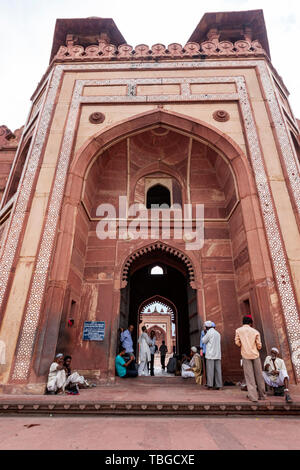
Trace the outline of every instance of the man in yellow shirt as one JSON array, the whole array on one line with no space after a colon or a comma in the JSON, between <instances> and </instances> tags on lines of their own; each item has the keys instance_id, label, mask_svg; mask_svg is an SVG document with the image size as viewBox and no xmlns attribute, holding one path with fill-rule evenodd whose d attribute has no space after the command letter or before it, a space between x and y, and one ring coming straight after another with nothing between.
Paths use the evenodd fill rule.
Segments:
<instances>
[{"instance_id":1,"label":"man in yellow shirt","mask_svg":"<svg viewBox=\"0 0 300 470\"><path fill-rule=\"evenodd\" d=\"M262 368L260 358L259 351L262 347L260 334L257 330L253 328L253 319L249 316L244 316L243 321L243 326L237 329L235 333L235 344L241 348L241 352L244 374L248 391L248 398L252 401L257 403L258 399L262 400L266 399L265 392L265 384L262 372Z\"/></svg>"}]
</instances>

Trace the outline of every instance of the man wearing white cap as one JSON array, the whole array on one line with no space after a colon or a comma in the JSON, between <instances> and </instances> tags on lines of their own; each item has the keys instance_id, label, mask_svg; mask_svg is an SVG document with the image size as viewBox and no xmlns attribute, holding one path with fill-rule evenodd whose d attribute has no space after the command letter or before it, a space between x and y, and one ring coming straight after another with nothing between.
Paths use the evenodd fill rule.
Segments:
<instances>
[{"instance_id":1,"label":"man wearing white cap","mask_svg":"<svg viewBox=\"0 0 300 470\"><path fill-rule=\"evenodd\" d=\"M214 323L210 321L206 321L204 324L207 331L206 335L202 339L202 343L206 345L206 353L205 357L206 361L206 370L207 388L210 389L214 387L218 390L223 386L222 380L221 361L221 335L216 331Z\"/></svg>"},{"instance_id":2,"label":"man wearing white cap","mask_svg":"<svg viewBox=\"0 0 300 470\"><path fill-rule=\"evenodd\" d=\"M63 363L64 363L64 357L62 353L57 354L53 363L51 364L48 376L47 387L47 394L54 394L58 393L63 390L66 383L66 374Z\"/></svg>"},{"instance_id":3,"label":"man wearing white cap","mask_svg":"<svg viewBox=\"0 0 300 470\"><path fill-rule=\"evenodd\" d=\"M195 377L196 383L197 384L201 385L202 383L202 362L200 354L198 352L197 347L193 346L192 348L191 346L191 361L187 364L182 364L181 374L183 378Z\"/></svg>"},{"instance_id":4,"label":"man wearing white cap","mask_svg":"<svg viewBox=\"0 0 300 470\"><path fill-rule=\"evenodd\" d=\"M265 381L267 385L273 389L275 396L284 386L284 392L281 393L285 395L285 400L289 403L293 402L290 396L288 388L289 382L289 377L286 368L284 360L278 357L279 355L279 351L276 347L272 347L270 355L266 357L264 364L264 368L263 375Z\"/></svg>"}]
</instances>

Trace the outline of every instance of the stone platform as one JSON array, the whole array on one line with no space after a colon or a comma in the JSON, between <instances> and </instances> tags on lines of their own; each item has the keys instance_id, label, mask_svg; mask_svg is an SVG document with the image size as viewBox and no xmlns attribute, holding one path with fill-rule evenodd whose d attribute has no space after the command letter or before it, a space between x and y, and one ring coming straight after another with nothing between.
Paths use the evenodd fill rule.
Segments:
<instances>
[{"instance_id":1,"label":"stone platform","mask_svg":"<svg viewBox=\"0 0 300 470\"><path fill-rule=\"evenodd\" d=\"M81 390L79 395L0 395L0 415L6 414L13 415L129 415L150 415L155 416L169 415L182 416L217 415L230 416L239 415L300 416L300 386L290 385L290 393L293 399L293 404L286 404L284 397L276 397L269 395L266 400L253 403L247 399L247 392L241 391L239 386L224 387L223 390L208 390L203 386L196 385L193 378L185 380L180 377L141 377L134 379L117 379L115 384L98 386L94 388Z\"/></svg>"}]
</instances>

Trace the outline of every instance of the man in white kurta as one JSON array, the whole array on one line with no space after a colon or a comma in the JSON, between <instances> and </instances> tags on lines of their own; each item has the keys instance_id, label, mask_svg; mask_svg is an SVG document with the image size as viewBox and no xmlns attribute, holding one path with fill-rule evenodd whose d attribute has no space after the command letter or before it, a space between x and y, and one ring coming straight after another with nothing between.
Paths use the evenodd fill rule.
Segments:
<instances>
[{"instance_id":1,"label":"man in white kurta","mask_svg":"<svg viewBox=\"0 0 300 470\"><path fill-rule=\"evenodd\" d=\"M144 375L149 375L148 368L148 364L151 360L151 356L150 347L148 347L152 345L152 342L150 338L146 332L147 330L145 326L143 326L142 329L142 333L139 338L138 341L140 347L139 354L140 363L138 369L138 374L139 376Z\"/></svg>"},{"instance_id":2,"label":"man in white kurta","mask_svg":"<svg viewBox=\"0 0 300 470\"><path fill-rule=\"evenodd\" d=\"M222 388L223 384L222 380L221 361L221 335L215 330L214 323L210 321L206 321L205 325L207 332L202 339L202 343L206 345L206 370L207 388L211 389L215 386L216 390Z\"/></svg>"},{"instance_id":3,"label":"man in white kurta","mask_svg":"<svg viewBox=\"0 0 300 470\"><path fill-rule=\"evenodd\" d=\"M60 391L64 391L64 388L67 380L66 373L63 363L64 361L63 354L59 353L56 357L53 363L51 364L48 376L47 387L47 391L52 394L54 394Z\"/></svg>"},{"instance_id":4,"label":"man in white kurta","mask_svg":"<svg viewBox=\"0 0 300 470\"><path fill-rule=\"evenodd\" d=\"M263 375L266 384L274 390L284 386L284 390L285 398L287 402L293 402L290 396L288 387L289 383L289 378L284 360L278 357L279 356L279 352L277 348L273 347L270 355L266 357L264 364L264 368Z\"/></svg>"}]
</instances>

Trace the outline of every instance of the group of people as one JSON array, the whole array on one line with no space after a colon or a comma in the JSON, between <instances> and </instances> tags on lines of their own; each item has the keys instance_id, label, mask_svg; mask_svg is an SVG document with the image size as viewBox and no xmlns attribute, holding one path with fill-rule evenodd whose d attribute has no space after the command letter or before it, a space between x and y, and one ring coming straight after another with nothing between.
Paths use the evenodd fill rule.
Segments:
<instances>
[{"instance_id":1,"label":"group of people","mask_svg":"<svg viewBox=\"0 0 300 470\"><path fill-rule=\"evenodd\" d=\"M195 377L196 383L201 385L203 381L204 371L206 376L206 388L211 389L221 389L223 385L222 379L221 360L221 335L216 329L215 323L210 321L206 321L201 332L200 339L200 347L194 346L191 349L190 355L191 359L189 363L183 362L181 374L183 378Z\"/></svg>"},{"instance_id":2,"label":"group of people","mask_svg":"<svg viewBox=\"0 0 300 470\"><path fill-rule=\"evenodd\" d=\"M134 325L129 325L128 329L120 329L120 338L121 346L115 362L117 375L122 378L149 375L154 376L154 363L155 353L158 349L156 343L155 331L150 331L150 337L147 333L147 330L145 326L142 327L142 332L138 339L139 349L139 356L140 362L138 368L136 367L135 358L133 347L132 333L134 329ZM164 340L163 340L159 349L162 369L165 370L165 360L168 350Z\"/></svg>"},{"instance_id":3,"label":"group of people","mask_svg":"<svg viewBox=\"0 0 300 470\"><path fill-rule=\"evenodd\" d=\"M279 356L279 351L275 346L271 349L270 353L265 359L263 369L261 364L260 353L262 346L260 333L253 326L253 320L250 314L243 317L243 325L235 331L235 343L241 350L241 359L246 387L248 392L247 398L253 402L266 399L266 389L271 389L275 395L284 396L287 402L291 404L292 400L289 391L289 378L284 361ZM219 390L223 388L221 358L221 335L216 329L215 323L211 321L206 321L201 332L199 346L193 346L189 355L183 354L181 358L177 357L169 360L168 369L173 359L174 367L171 371L177 375L181 375L184 379L194 377L197 384L201 385L206 377L205 388ZM154 356L157 349L156 343L155 332L151 330L150 337L145 326L142 327L142 332L138 340L140 349L139 353L140 365L136 366L133 346L132 335L135 326L131 325L126 330L122 329L120 337L121 345L120 352L116 359L116 372L121 377L135 377L143 375L154 375ZM167 348L164 342L160 347L162 369L165 369L165 359L167 352Z\"/></svg>"},{"instance_id":4,"label":"group of people","mask_svg":"<svg viewBox=\"0 0 300 470\"><path fill-rule=\"evenodd\" d=\"M79 395L79 388L89 388L95 386L95 384L90 383L82 376L77 372L71 370L71 365L72 357L68 355L65 356L61 353L57 354L53 363L51 364L48 376L46 391L47 394L62 394L66 393L72 395Z\"/></svg>"},{"instance_id":5,"label":"group of people","mask_svg":"<svg viewBox=\"0 0 300 470\"><path fill-rule=\"evenodd\" d=\"M284 360L279 358L279 351L276 347L272 347L270 353L265 359L263 369L262 368L259 351L262 349L262 345L260 333L253 326L253 321L251 315L246 315L243 319L243 326L237 329L235 335L235 344L241 348L242 363L246 385L248 393L248 398L253 402L266 399L266 387L274 391L274 395L285 396L286 402L291 403L292 399L289 393L289 378Z\"/></svg>"},{"instance_id":6,"label":"group of people","mask_svg":"<svg viewBox=\"0 0 300 470\"><path fill-rule=\"evenodd\" d=\"M243 319L243 325L235 331L235 343L241 350L242 363L245 383L248 393L247 397L253 402L266 399L266 389L273 389L274 395L283 396L288 403L292 402L289 390L289 378L285 363L279 356L279 351L276 347L272 347L270 354L266 357L262 368L260 357L260 352L262 345L260 333L253 326L253 321L251 315L245 315ZM192 346L189 355L183 354L181 358L175 355L169 361L167 370L181 376L185 379L193 377L198 385L202 385L206 376L205 388L219 390L223 387L221 361L221 335L216 329L215 323L211 321L206 321L201 332L199 346ZM154 375L154 358L157 350L155 331L151 331L149 336L144 325L138 339L140 364L137 366L134 352L132 334L135 326L131 325L126 329L121 329L120 334L121 347L115 361L117 375L123 378L147 375ZM66 393L71 394L79 394L79 388L89 388L96 385L90 383L79 373L71 370L72 357L58 353L50 367L46 390L48 394ZM162 370L166 369L165 360L168 350L164 340L159 348Z\"/></svg>"}]
</instances>

